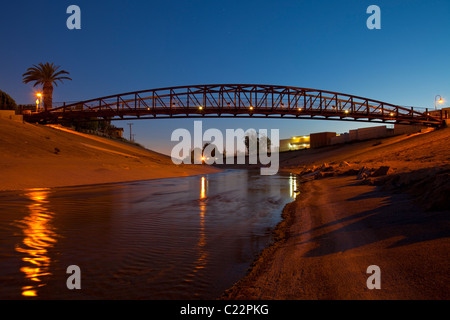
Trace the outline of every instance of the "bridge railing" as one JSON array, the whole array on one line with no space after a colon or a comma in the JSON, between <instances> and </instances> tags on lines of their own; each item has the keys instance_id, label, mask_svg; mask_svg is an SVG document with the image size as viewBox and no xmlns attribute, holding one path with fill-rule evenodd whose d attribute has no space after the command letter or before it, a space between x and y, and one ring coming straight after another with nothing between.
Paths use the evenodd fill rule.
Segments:
<instances>
[{"instance_id":1,"label":"bridge railing","mask_svg":"<svg viewBox=\"0 0 450 320\"><path fill-rule=\"evenodd\" d=\"M428 112L421 112L412 108L407 108L375 100L335 92L303 88L277 86L232 84L230 85L207 85L165 88L126 93L89 100L62 106L51 110L42 116L49 119L64 118L118 117L165 116L203 116L210 115L223 116L227 114L234 116L242 115L253 116L309 117L318 118L361 119L404 122L420 122L432 124L439 123L440 119Z\"/></svg>"}]
</instances>

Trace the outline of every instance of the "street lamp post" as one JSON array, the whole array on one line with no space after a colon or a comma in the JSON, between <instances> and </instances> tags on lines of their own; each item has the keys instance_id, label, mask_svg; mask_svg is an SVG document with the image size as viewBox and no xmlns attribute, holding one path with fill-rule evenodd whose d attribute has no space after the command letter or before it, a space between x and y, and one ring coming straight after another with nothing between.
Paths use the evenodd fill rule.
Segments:
<instances>
[{"instance_id":1,"label":"street lamp post","mask_svg":"<svg viewBox=\"0 0 450 320\"><path fill-rule=\"evenodd\" d=\"M42 107L42 93L38 92L37 94L36 92L36 96L39 98L36 100L37 108L36 112L38 112L39 103Z\"/></svg>"},{"instance_id":2,"label":"street lamp post","mask_svg":"<svg viewBox=\"0 0 450 320\"><path fill-rule=\"evenodd\" d=\"M443 100L441 96L440 95L436 95L435 98L435 110L437 110L437 103L438 101L441 105L443 102ZM439 100L437 100L437 97L439 97Z\"/></svg>"}]
</instances>

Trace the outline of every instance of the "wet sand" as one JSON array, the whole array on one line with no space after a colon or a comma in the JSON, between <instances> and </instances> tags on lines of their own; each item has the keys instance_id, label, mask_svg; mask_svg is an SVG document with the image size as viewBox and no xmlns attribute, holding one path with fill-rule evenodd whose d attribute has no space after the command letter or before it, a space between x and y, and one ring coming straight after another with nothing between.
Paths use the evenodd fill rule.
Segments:
<instances>
[{"instance_id":1,"label":"wet sand","mask_svg":"<svg viewBox=\"0 0 450 320\"><path fill-rule=\"evenodd\" d=\"M393 195L377 190L377 187L356 185L353 177L339 177L308 182L295 202L286 207L287 223L280 225L276 232L279 238L273 246L262 253L249 274L226 294L226 299L416 299L450 299L448 268L450 241L448 212L426 212L414 205L408 195L400 194ZM366 282L369 275L366 271L369 265L378 265L381 269L381 290L368 290Z\"/></svg>"},{"instance_id":2,"label":"wet sand","mask_svg":"<svg viewBox=\"0 0 450 320\"><path fill-rule=\"evenodd\" d=\"M358 180L356 175L343 175L341 168L335 167L330 177L309 180L301 185L296 201L286 206L283 213L284 220L278 226L274 234L275 240L273 245L263 251L249 271L248 275L225 293L223 299L264 299L273 300L296 299L315 300L344 299L450 299L450 280L448 263L450 256L450 213L447 200L448 190L448 142L449 129L415 136L391 138L383 142L384 146L374 145L373 141L340 149L330 148L319 151L311 150L307 156L290 157L288 170L303 174L307 169L314 170L323 161L350 161L345 169L384 165L395 166L395 170L377 180ZM381 290L369 290L366 283L369 276L366 268L375 264L381 268ZM427 211L427 203L436 199L437 207ZM428 197L417 196L417 189ZM441 179L444 183L437 183Z\"/></svg>"}]
</instances>

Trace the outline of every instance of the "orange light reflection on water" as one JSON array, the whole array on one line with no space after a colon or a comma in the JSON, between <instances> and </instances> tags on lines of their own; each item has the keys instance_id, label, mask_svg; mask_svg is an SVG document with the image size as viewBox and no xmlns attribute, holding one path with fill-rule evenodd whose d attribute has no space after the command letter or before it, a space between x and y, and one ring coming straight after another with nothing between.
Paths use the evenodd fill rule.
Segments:
<instances>
[{"instance_id":1,"label":"orange light reflection on water","mask_svg":"<svg viewBox=\"0 0 450 320\"><path fill-rule=\"evenodd\" d=\"M201 186L200 199L202 200L206 198L206 179L207 178L203 177L201 179Z\"/></svg>"},{"instance_id":2,"label":"orange light reflection on water","mask_svg":"<svg viewBox=\"0 0 450 320\"><path fill-rule=\"evenodd\" d=\"M206 264L207 252L205 249L206 243L205 221L206 213L207 188L207 182L205 177L201 177L201 185L200 200L199 204L200 208L200 219L199 238L197 246L199 252L199 256L195 264L195 268L194 272L204 268Z\"/></svg>"},{"instance_id":3,"label":"orange light reflection on water","mask_svg":"<svg viewBox=\"0 0 450 320\"><path fill-rule=\"evenodd\" d=\"M31 285L22 287L22 295L28 297L37 296L37 289L45 285L42 277L50 275L49 267L51 260L48 254L48 248L53 247L56 240L56 235L50 224L54 214L48 210L48 196L50 192L48 189L30 189L26 195L32 202L28 207L30 214L22 220L16 221L25 236L22 243L16 245L16 251L26 255L21 259L28 265L21 268L20 271L24 273L27 280L31 281Z\"/></svg>"},{"instance_id":4,"label":"orange light reflection on water","mask_svg":"<svg viewBox=\"0 0 450 320\"><path fill-rule=\"evenodd\" d=\"M297 179L296 175L291 173L289 179L290 190L290 194L291 198L295 199L297 195L298 191L297 190L298 186L297 185Z\"/></svg>"}]
</instances>

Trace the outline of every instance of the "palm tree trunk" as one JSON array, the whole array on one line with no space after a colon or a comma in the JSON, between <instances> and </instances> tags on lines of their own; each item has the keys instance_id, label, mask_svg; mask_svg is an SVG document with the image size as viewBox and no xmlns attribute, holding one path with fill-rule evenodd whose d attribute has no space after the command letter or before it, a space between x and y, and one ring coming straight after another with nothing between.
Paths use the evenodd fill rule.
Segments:
<instances>
[{"instance_id":1,"label":"palm tree trunk","mask_svg":"<svg viewBox=\"0 0 450 320\"><path fill-rule=\"evenodd\" d=\"M45 111L52 109L52 101L53 87L52 83L45 83L43 87L43 102Z\"/></svg>"}]
</instances>

